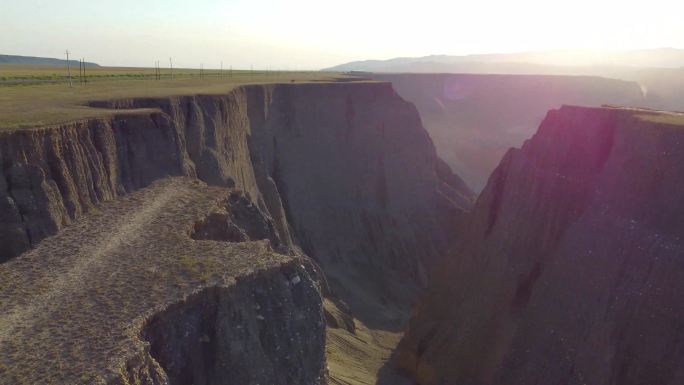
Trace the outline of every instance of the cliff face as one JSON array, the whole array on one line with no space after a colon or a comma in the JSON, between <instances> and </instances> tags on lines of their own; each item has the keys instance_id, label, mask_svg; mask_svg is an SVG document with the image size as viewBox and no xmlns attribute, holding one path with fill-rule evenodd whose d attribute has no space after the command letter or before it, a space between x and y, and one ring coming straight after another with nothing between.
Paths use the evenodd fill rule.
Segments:
<instances>
[{"instance_id":1,"label":"cliff face","mask_svg":"<svg viewBox=\"0 0 684 385\"><path fill-rule=\"evenodd\" d=\"M585 76L517 75L448 74L373 74L374 79L392 82L400 96L416 105L426 128L436 143L438 153L458 175L462 176L471 188L479 193L484 187L488 178L509 148L521 146L524 141L532 136L548 110L566 104L588 106L599 106L606 104L630 106L643 106L647 104L638 83L605 78Z\"/></svg>"},{"instance_id":2,"label":"cliff face","mask_svg":"<svg viewBox=\"0 0 684 385\"><path fill-rule=\"evenodd\" d=\"M150 343L150 354L162 369L170 384L189 384L204 385L232 383L247 384L324 384L325 373L323 348L325 344L324 327L320 311L320 294L301 267L291 265L256 276L240 279L233 290L211 288L193 295L181 303L175 304L154 316L145 327L142 337Z\"/></svg>"},{"instance_id":3,"label":"cliff face","mask_svg":"<svg viewBox=\"0 0 684 385\"><path fill-rule=\"evenodd\" d=\"M320 294L308 276L293 265L286 265L281 270L275 269L239 279L234 288L213 287L202 290L154 315L143 328L142 337L149 345L149 350L137 357L129 360L119 373L111 376L110 385L182 385L186 384L215 385L234 383L253 385L264 384L303 384L318 385L327 384L324 352L325 340L324 326L320 312ZM291 277L298 277L295 285Z\"/></svg>"},{"instance_id":4,"label":"cliff face","mask_svg":"<svg viewBox=\"0 0 684 385\"><path fill-rule=\"evenodd\" d=\"M10 219L0 225L0 260L6 260L30 248L46 237L54 234L74 220L82 216L100 202L106 201L148 185L156 179L169 175L195 175L195 169L186 153L181 151L184 146L182 134L166 115L156 114L123 115L109 120L100 119L76 122L59 126L0 133L0 157L3 171L0 177L0 216Z\"/></svg>"},{"instance_id":5,"label":"cliff face","mask_svg":"<svg viewBox=\"0 0 684 385\"><path fill-rule=\"evenodd\" d=\"M684 240L684 184L681 177L684 163L682 118L627 110L565 107L549 112L536 135L521 148L510 150L490 178L463 230L462 240L413 314L409 330L400 348L400 365L422 384L464 383L473 384L678 384L684 381L683 351L684 310L678 304L684 293Z\"/></svg>"}]
</instances>

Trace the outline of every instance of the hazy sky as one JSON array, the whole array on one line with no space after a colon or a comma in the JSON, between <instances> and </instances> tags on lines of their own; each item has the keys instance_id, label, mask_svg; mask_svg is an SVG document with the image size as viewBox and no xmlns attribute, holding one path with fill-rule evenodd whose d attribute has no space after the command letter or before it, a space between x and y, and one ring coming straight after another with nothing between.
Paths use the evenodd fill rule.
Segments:
<instances>
[{"instance_id":1,"label":"hazy sky","mask_svg":"<svg viewBox=\"0 0 684 385\"><path fill-rule=\"evenodd\" d=\"M203 62L206 68L219 67L221 60L228 66L247 68L315 69L354 60L437 54L463 54L575 48L624 49L667 47L684 48L684 1L662 0L491 0L447 1L347 0L343 1L309 0L280 1L206 0L49 0L0 0L0 53L58 57L68 48L77 56L106 65L153 66L154 61L160 59L166 64L172 55L176 66L197 67Z\"/></svg>"}]
</instances>

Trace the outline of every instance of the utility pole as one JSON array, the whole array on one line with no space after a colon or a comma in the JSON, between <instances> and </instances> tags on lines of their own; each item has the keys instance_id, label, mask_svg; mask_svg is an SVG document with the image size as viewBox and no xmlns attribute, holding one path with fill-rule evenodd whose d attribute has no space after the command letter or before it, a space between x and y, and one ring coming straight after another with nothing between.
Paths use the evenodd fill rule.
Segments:
<instances>
[{"instance_id":1,"label":"utility pole","mask_svg":"<svg viewBox=\"0 0 684 385\"><path fill-rule=\"evenodd\" d=\"M72 85L72 81L70 69L69 54L70 54L68 48L65 53L66 53L67 61L68 78L69 82L69 86L71 89Z\"/></svg>"},{"instance_id":2,"label":"utility pole","mask_svg":"<svg viewBox=\"0 0 684 385\"><path fill-rule=\"evenodd\" d=\"M171 77L172 81L174 78L173 73L173 69L172 58L169 58L170 65Z\"/></svg>"},{"instance_id":3,"label":"utility pole","mask_svg":"<svg viewBox=\"0 0 684 385\"><path fill-rule=\"evenodd\" d=\"M87 81L86 75L86 71L85 58L82 58L83 76L83 84L86 85Z\"/></svg>"},{"instance_id":4,"label":"utility pole","mask_svg":"<svg viewBox=\"0 0 684 385\"><path fill-rule=\"evenodd\" d=\"M232 64L230 65L229 74L229 78L232 78Z\"/></svg>"}]
</instances>

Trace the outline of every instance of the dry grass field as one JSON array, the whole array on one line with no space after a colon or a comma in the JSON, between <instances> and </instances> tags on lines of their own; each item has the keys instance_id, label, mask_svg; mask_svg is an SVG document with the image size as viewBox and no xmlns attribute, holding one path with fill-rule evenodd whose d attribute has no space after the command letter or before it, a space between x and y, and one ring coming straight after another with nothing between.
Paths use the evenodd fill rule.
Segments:
<instances>
[{"instance_id":1,"label":"dry grass field","mask_svg":"<svg viewBox=\"0 0 684 385\"><path fill-rule=\"evenodd\" d=\"M174 69L174 76L172 80L168 69L162 69L162 80L155 80L155 68L127 68L95 67L87 69L87 84L80 83L78 77L78 67L72 69L73 87L68 87L65 68L0 65L0 129L17 128L31 128L44 125L60 123L77 119L110 115L113 111L88 107L87 103L93 100L116 99L135 97L154 97L201 94L221 94L238 85L251 84L321 81L333 81L343 76L335 73L309 72L244 71L232 71L204 70L204 76L200 77L200 71L196 69Z\"/></svg>"},{"instance_id":2,"label":"dry grass field","mask_svg":"<svg viewBox=\"0 0 684 385\"><path fill-rule=\"evenodd\" d=\"M658 123L668 124L678 126L684 126L684 113L679 113L662 112L655 114L645 114L637 115L640 119Z\"/></svg>"}]
</instances>

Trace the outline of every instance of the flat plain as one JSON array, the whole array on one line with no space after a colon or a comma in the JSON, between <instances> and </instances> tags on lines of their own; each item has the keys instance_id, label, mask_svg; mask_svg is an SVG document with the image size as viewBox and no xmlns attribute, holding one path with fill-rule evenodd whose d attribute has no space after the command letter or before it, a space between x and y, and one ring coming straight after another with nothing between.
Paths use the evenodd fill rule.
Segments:
<instances>
[{"instance_id":1,"label":"flat plain","mask_svg":"<svg viewBox=\"0 0 684 385\"><path fill-rule=\"evenodd\" d=\"M62 123L78 119L108 116L112 114L112 110L89 107L88 101L118 99L137 97L157 97L204 94L222 94L239 85L252 84L327 81L338 80L344 76L337 73L234 70L204 70L202 77L199 69L173 69L173 79L169 68L161 70L161 79L155 80L155 68L86 67L85 85L78 76L79 68L72 68L72 87L69 87L66 68L55 67L0 65L0 129L32 128L46 125Z\"/></svg>"}]
</instances>

